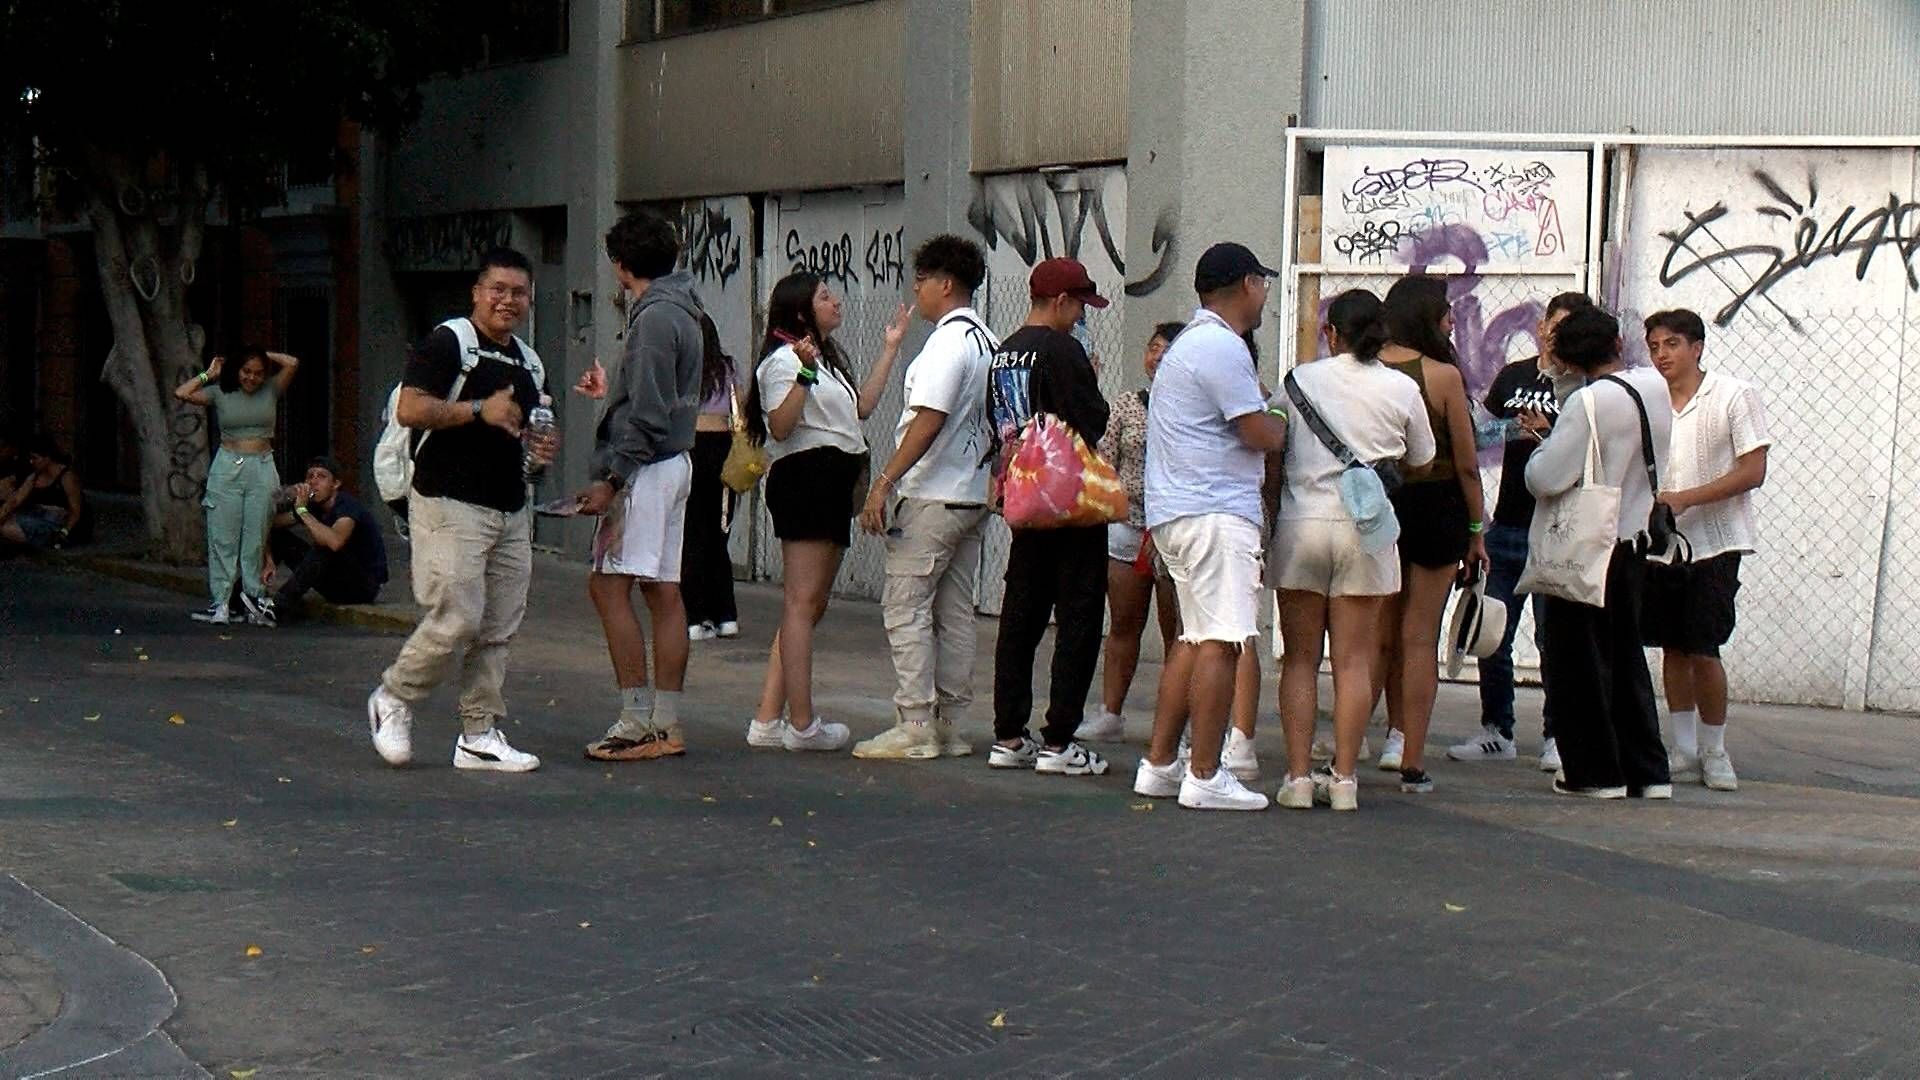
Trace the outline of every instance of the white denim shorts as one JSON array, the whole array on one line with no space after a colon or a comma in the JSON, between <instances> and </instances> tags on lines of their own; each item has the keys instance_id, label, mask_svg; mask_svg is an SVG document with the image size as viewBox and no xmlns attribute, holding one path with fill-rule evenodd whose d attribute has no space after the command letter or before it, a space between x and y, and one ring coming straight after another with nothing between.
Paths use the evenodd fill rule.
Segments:
<instances>
[{"instance_id":1,"label":"white denim shorts","mask_svg":"<svg viewBox=\"0 0 1920 1080\"><path fill-rule=\"evenodd\" d=\"M1236 515L1216 513L1177 518L1152 529L1155 545L1175 586L1182 624L1182 640L1188 642L1219 641L1240 644L1256 635L1261 577L1261 529L1254 523Z\"/></svg>"},{"instance_id":2,"label":"white denim shorts","mask_svg":"<svg viewBox=\"0 0 1920 1080\"><path fill-rule=\"evenodd\" d=\"M679 583L685 524L685 509L691 483L691 463L688 453L640 467L598 524L593 541L593 570L603 574L627 576L651 582Z\"/></svg>"}]
</instances>

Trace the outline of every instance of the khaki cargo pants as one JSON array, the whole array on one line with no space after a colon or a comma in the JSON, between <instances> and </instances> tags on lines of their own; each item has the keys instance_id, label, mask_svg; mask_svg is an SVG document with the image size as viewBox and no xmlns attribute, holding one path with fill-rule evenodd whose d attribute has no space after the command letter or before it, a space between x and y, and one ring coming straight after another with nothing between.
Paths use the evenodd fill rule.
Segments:
<instances>
[{"instance_id":1,"label":"khaki cargo pants","mask_svg":"<svg viewBox=\"0 0 1920 1080\"><path fill-rule=\"evenodd\" d=\"M976 646L976 598L987 509L983 506L907 498L894 502L894 525L887 538L886 577L883 593L883 616L896 672L895 705L902 720L924 723L933 721L936 710L948 720L957 720L973 700L972 675Z\"/></svg>"}]
</instances>

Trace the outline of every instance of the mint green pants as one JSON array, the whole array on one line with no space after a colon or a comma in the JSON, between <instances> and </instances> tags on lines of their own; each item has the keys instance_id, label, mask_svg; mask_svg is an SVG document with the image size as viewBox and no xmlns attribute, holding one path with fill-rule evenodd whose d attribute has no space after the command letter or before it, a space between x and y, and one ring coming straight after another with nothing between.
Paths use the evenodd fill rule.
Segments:
<instances>
[{"instance_id":1,"label":"mint green pants","mask_svg":"<svg viewBox=\"0 0 1920 1080\"><path fill-rule=\"evenodd\" d=\"M210 594L216 604L229 602L237 578L248 596L263 598L265 593L261 576L267 532L270 526L273 496L279 481L272 453L238 454L223 448L218 451L207 476L206 493L208 563Z\"/></svg>"}]
</instances>

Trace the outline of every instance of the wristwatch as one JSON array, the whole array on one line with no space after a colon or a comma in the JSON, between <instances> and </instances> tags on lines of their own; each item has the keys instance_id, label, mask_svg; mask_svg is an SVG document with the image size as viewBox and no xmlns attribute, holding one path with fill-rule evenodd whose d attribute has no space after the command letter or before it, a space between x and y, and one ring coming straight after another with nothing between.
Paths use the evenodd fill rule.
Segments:
<instances>
[{"instance_id":1,"label":"wristwatch","mask_svg":"<svg viewBox=\"0 0 1920 1080\"><path fill-rule=\"evenodd\" d=\"M476 399L471 402L471 410L473 419L477 421L483 418L484 401L480 399Z\"/></svg>"}]
</instances>

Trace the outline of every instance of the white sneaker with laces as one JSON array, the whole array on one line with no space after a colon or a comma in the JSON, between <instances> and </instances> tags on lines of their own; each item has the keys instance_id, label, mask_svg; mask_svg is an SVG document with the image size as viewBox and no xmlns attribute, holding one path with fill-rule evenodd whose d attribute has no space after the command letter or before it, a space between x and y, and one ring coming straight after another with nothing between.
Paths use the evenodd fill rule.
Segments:
<instances>
[{"instance_id":1,"label":"white sneaker with laces","mask_svg":"<svg viewBox=\"0 0 1920 1080\"><path fill-rule=\"evenodd\" d=\"M748 746L756 748L783 748L783 736L787 726L783 717L768 721L754 719L750 720L746 733L746 739Z\"/></svg>"},{"instance_id":2,"label":"white sneaker with laces","mask_svg":"<svg viewBox=\"0 0 1920 1080\"><path fill-rule=\"evenodd\" d=\"M1556 740L1552 738L1544 740L1542 751L1539 758L1539 767L1542 771L1558 773L1562 767L1561 759Z\"/></svg>"},{"instance_id":3,"label":"white sneaker with laces","mask_svg":"<svg viewBox=\"0 0 1920 1080\"><path fill-rule=\"evenodd\" d=\"M1311 776L1294 777L1287 776L1275 794L1275 801L1280 807L1288 809L1311 809L1315 801L1315 783Z\"/></svg>"},{"instance_id":4,"label":"white sneaker with laces","mask_svg":"<svg viewBox=\"0 0 1920 1080\"><path fill-rule=\"evenodd\" d=\"M192 621L207 623L215 625L229 625L231 621L228 606L225 602L213 602L208 608L190 613Z\"/></svg>"},{"instance_id":5,"label":"white sneaker with laces","mask_svg":"<svg viewBox=\"0 0 1920 1080\"><path fill-rule=\"evenodd\" d=\"M267 628L277 627L277 615L273 600L268 597L255 598L242 592L240 596L247 624Z\"/></svg>"},{"instance_id":6,"label":"white sneaker with laces","mask_svg":"<svg viewBox=\"0 0 1920 1080\"><path fill-rule=\"evenodd\" d=\"M730 620L721 622L715 627L715 633L718 638L725 639L738 638L740 631L739 622Z\"/></svg>"},{"instance_id":7,"label":"white sneaker with laces","mask_svg":"<svg viewBox=\"0 0 1920 1080\"><path fill-rule=\"evenodd\" d=\"M804 730L794 728L789 722L782 734L782 746L789 751L837 751L845 747L850 738L850 731L846 725L829 721L816 716L812 724Z\"/></svg>"},{"instance_id":8,"label":"white sneaker with laces","mask_svg":"<svg viewBox=\"0 0 1920 1080\"><path fill-rule=\"evenodd\" d=\"M943 746L932 724L903 721L888 730L856 744L853 750L853 757L871 760L931 760L942 756Z\"/></svg>"},{"instance_id":9,"label":"white sneaker with laces","mask_svg":"<svg viewBox=\"0 0 1920 1080\"><path fill-rule=\"evenodd\" d=\"M1723 749L1703 751L1699 760L1699 769L1705 786L1711 790L1720 791L1735 791L1738 787L1737 777L1733 768L1729 754Z\"/></svg>"},{"instance_id":10,"label":"white sneaker with laces","mask_svg":"<svg viewBox=\"0 0 1920 1080\"><path fill-rule=\"evenodd\" d=\"M1270 803L1265 794L1247 789L1227 768L1216 768L1213 777L1201 779L1189 772L1181 784L1178 796L1179 805L1186 808L1208 810L1249 811L1264 811Z\"/></svg>"},{"instance_id":11,"label":"white sneaker with laces","mask_svg":"<svg viewBox=\"0 0 1920 1080\"><path fill-rule=\"evenodd\" d=\"M1357 811L1357 774L1342 778L1328 765L1314 770L1310 775L1315 800L1339 811Z\"/></svg>"},{"instance_id":12,"label":"white sneaker with laces","mask_svg":"<svg viewBox=\"0 0 1920 1080\"><path fill-rule=\"evenodd\" d=\"M1076 739L1092 742L1116 742L1125 741L1124 718L1103 708L1096 714L1090 714L1084 718L1075 735Z\"/></svg>"},{"instance_id":13,"label":"white sneaker with laces","mask_svg":"<svg viewBox=\"0 0 1920 1080\"><path fill-rule=\"evenodd\" d=\"M1377 767L1382 771L1399 771L1404 753L1404 734L1397 730L1390 730L1385 744L1377 761Z\"/></svg>"},{"instance_id":14,"label":"white sneaker with laces","mask_svg":"<svg viewBox=\"0 0 1920 1080\"><path fill-rule=\"evenodd\" d=\"M1497 728L1483 725L1483 732L1480 738L1452 746L1447 751L1448 759L1465 762L1491 760L1511 760L1517 757L1517 749L1513 740L1500 734Z\"/></svg>"},{"instance_id":15,"label":"white sneaker with laces","mask_svg":"<svg viewBox=\"0 0 1920 1080\"><path fill-rule=\"evenodd\" d=\"M688 624L688 638L690 642L701 642L714 639L717 635L717 629L710 623Z\"/></svg>"},{"instance_id":16,"label":"white sneaker with laces","mask_svg":"<svg viewBox=\"0 0 1920 1080\"><path fill-rule=\"evenodd\" d=\"M970 756L973 752L972 745L956 733L951 720L943 716L937 716L934 720L932 726L939 750L939 756L950 757L959 757Z\"/></svg>"},{"instance_id":17,"label":"white sneaker with laces","mask_svg":"<svg viewBox=\"0 0 1920 1080\"><path fill-rule=\"evenodd\" d=\"M1017 746L1009 747L997 742L991 746L988 763L991 768L1000 769L1028 769L1035 768L1041 748L1039 743L1026 735L1022 735Z\"/></svg>"},{"instance_id":18,"label":"white sneaker with laces","mask_svg":"<svg viewBox=\"0 0 1920 1080\"><path fill-rule=\"evenodd\" d=\"M476 736L463 734L457 740L453 755L453 766L458 769L510 772L515 773L528 772L538 768L540 764L538 757L518 750L510 746L498 729L494 728Z\"/></svg>"},{"instance_id":19,"label":"white sneaker with laces","mask_svg":"<svg viewBox=\"0 0 1920 1080\"><path fill-rule=\"evenodd\" d=\"M1153 765L1144 755L1138 764L1133 789L1135 794L1151 798L1171 798L1179 795L1187 773L1185 761L1178 758L1164 766Z\"/></svg>"},{"instance_id":20,"label":"white sneaker with laces","mask_svg":"<svg viewBox=\"0 0 1920 1080\"><path fill-rule=\"evenodd\" d=\"M408 765L411 759L410 731L412 718L409 706L380 685L370 694L367 705L371 737L377 753L390 765L397 767Z\"/></svg>"},{"instance_id":21,"label":"white sneaker with laces","mask_svg":"<svg viewBox=\"0 0 1920 1080\"><path fill-rule=\"evenodd\" d=\"M1243 782L1253 782L1259 778L1259 768L1253 741L1238 729L1230 727L1222 752L1221 764Z\"/></svg>"},{"instance_id":22,"label":"white sneaker with laces","mask_svg":"<svg viewBox=\"0 0 1920 1080\"><path fill-rule=\"evenodd\" d=\"M1669 753L1669 767L1671 779L1676 782L1695 782L1703 780L1700 759L1676 749Z\"/></svg>"},{"instance_id":23,"label":"white sneaker with laces","mask_svg":"<svg viewBox=\"0 0 1920 1080\"><path fill-rule=\"evenodd\" d=\"M1072 742L1060 750L1041 748L1036 757L1033 766L1036 773L1072 776L1104 776L1109 770L1109 763L1101 756L1084 748L1077 742Z\"/></svg>"}]
</instances>

